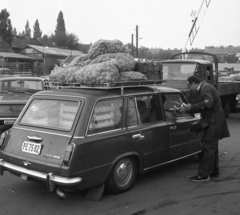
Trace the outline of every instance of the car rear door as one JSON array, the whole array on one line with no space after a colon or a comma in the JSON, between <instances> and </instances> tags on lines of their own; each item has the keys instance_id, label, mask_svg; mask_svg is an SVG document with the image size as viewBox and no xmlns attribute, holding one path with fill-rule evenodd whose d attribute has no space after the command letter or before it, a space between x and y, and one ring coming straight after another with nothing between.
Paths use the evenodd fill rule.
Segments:
<instances>
[{"instance_id":1,"label":"car rear door","mask_svg":"<svg viewBox=\"0 0 240 215\"><path fill-rule=\"evenodd\" d=\"M168 125L163 119L162 112L160 105L159 94L152 94L154 95L133 96L128 98L127 117L127 128L130 133L132 144L133 149L137 151L141 155L143 162L143 169L146 170L154 167L169 160L169 149L170 145ZM154 113L154 109L158 111Z\"/></svg>"}]
</instances>

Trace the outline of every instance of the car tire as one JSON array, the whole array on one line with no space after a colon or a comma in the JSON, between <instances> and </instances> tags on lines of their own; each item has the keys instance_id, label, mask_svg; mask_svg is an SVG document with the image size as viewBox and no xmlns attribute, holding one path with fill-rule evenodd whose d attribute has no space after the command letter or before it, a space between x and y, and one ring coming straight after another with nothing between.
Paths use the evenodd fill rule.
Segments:
<instances>
[{"instance_id":1,"label":"car tire","mask_svg":"<svg viewBox=\"0 0 240 215\"><path fill-rule=\"evenodd\" d=\"M137 171L136 164L135 160L132 158L122 158L115 164L111 170L111 171L105 184L107 193L116 194L128 191L129 190L130 190L136 178Z\"/></svg>"}]
</instances>

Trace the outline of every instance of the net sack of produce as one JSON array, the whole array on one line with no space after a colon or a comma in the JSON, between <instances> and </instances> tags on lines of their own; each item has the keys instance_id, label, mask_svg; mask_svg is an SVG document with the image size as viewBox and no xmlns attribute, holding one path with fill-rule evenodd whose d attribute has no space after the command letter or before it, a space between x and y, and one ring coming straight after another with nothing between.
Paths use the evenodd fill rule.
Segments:
<instances>
[{"instance_id":1,"label":"net sack of produce","mask_svg":"<svg viewBox=\"0 0 240 215\"><path fill-rule=\"evenodd\" d=\"M80 70L81 67L77 66L73 66L73 67L64 68L60 67L55 67L54 70L52 70L49 76L49 80L53 82L69 83L68 82L74 83L76 82L74 74L76 71Z\"/></svg>"},{"instance_id":2,"label":"net sack of produce","mask_svg":"<svg viewBox=\"0 0 240 215\"><path fill-rule=\"evenodd\" d=\"M97 64L88 65L82 68L78 71L74 73L75 79L79 83L84 85L84 84L88 85L101 84L105 83L114 82L118 80L119 78L119 74L118 70L114 64L107 62L103 62L101 63L95 63Z\"/></svg>"},{"instance_id":3,"label":"net sack of produce","mask_svg":"<svg viewBox=\"0 0 240 215\"><path fill-rule=\"evenodd\" d=\"M120 75L120 81L138 81L147 80L147 77L143 74L139 72L133 71L130 71L126 72L121 72Z\"/></svg>"},{"instance_id":4,"label":"net sack of produce","mask_svg":"<svg viewBox=\"0 0 240 215\"><path fill-rule=\"evenodd\" d=\"M88 52L88 54L90 59L94 59L98 56L107 53L115 53L122 52L120 53L125 53L129 52L127 50L121 41L117 40L99 40L93 44L90 48Z\"/></svg>"},{"instance_id":5,"label":"net sack of produce","mask_svg":"<svg viewBox=\"0 0 240 215\"><path fill-rule=\"evenodd\" d=\"M73 59L68 65L67 67L71 67L82 63L83 62L87 62L85 61L89 60L89 55L85 54L78 56Z\"/></svg>"},{"instance_id":6,"label":"net sack of produce","mask_svg":"<svg viewBox=\"0 0 240 215\"><path fill-rule=\"evenodd\" d=\"M125 53L107 53L99 56L92 60L90 64L100 63L103 62L110 61L118 68L119 72L129 71L133 71L135 67L135 61L134 57L129 54Z\"/></svg>"}]
</instances>

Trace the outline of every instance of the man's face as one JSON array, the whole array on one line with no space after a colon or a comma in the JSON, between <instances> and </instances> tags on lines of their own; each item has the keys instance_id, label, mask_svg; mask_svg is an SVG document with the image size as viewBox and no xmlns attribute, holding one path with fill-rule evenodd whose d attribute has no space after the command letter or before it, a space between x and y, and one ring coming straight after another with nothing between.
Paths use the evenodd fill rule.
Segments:
<instances>
[{"instance_id":1,"label":"man's face","mask_svg":"<svg viewBox=\"0 0 240 215\"><path fill-rule=\"evenodd\" d=\"M193 82L191 85L187 80L187 88L192 91L196 91L198 86Z\"/></svg>"}]
</instances>

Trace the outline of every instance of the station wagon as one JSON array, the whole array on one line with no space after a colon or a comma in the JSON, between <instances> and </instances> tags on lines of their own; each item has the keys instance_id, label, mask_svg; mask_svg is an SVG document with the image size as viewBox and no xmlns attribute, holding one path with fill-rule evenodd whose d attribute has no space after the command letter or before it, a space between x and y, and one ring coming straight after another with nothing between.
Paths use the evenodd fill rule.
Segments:
<instances>
[{"instance_id":1,"label":"station wagon","mask_svg":"<svg viewBox=\"0 0 240 215\"><path fill-rule=\"evenodd\" d=\"M1 135L0 144L0 172L2 176L7 171L25 180L45 182L48 191L65 190L81 190L96 187L104 184L107 192L115 194L127 191L131 188L138 174L141 174L174 161L201 153L200 135L190 131L191 124L197 120L194 115L178 112L177 108L186 103L186 99L179 90L159 85L144 84L139 85L121 86L115 85L104 87L67 87L60 89L39 92L33 95L24 108L13 127Z\"/></svg>"}]
</instances>

